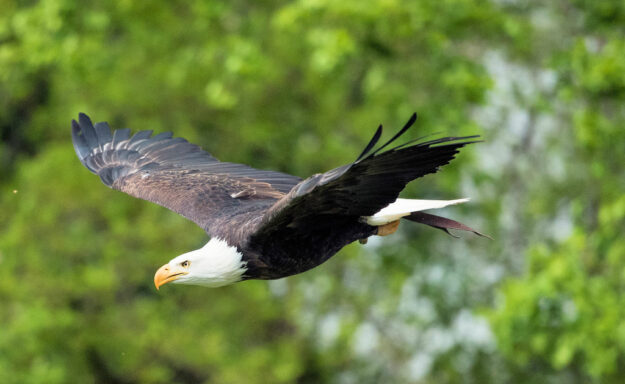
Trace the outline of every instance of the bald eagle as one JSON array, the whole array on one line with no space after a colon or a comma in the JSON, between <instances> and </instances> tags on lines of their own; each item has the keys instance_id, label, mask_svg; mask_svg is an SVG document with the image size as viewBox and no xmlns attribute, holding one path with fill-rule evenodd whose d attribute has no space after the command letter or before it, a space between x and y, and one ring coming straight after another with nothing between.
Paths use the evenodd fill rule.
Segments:
<instances>
[{"instance_id":1,"label":"bald eagle","mask_svg":"<svg viewBox=\"0 0 625 384\"><path fill-rule=\"evenodd\" d=\"M245 165L219 161L201 148L167 132L152 136L152 131L141 131L131 136L129 129L111 130L106 122L94 123L82 112L77 121L72 120L72 138L75 151L84 166L99 176L105 185L133 196L159 204L193 221L207 232L211 239L201 248L176 257L156 271L154 282L157 289L167 282L218 287L249 279L276 279L304 272L323 263L349 243L359 240L363 243L372 235L385 236L395 232L401 218L444 230L457 229L482 234L458 222L422 212L464 202L468 199L446 200L418 200L397 198L407 183L424 175L436 172L439 167L450 162L461 147L475 142L478 136L446 137L428 141L414 140L385 150L413 125L416 119L415 113L400 131L384 144L374 150L383 130L381 125L355 162L304 179L280 172L255 169Z\"/></svg>"}]
</instances>

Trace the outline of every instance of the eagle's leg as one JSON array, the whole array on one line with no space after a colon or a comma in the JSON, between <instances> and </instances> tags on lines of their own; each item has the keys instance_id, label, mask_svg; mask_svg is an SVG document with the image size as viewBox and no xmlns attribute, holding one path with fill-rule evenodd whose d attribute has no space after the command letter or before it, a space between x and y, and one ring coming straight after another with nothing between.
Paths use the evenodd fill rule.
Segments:
<instances>
[{"instance_id":1,"label":"eagle's leg","mask_svg":"<svg viewBox=\"0 0 625 384\"><path fill-rule=\"evenodd\" d=\"M398 228L400 222L401 221L398 220L391 222L384 225L378 226L376 235L381 236L385 236L393 234Z\"/></svg>"}]
</instances>

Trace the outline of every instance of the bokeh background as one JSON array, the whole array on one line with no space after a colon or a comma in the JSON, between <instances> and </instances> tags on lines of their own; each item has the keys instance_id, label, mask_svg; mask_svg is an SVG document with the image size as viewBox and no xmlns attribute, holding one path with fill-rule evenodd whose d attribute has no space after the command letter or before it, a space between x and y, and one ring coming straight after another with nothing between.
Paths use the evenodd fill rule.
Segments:
<instances>
[{"instance_id":1,"label":"bokeh background","mask_svg":"<svg viewBox=\"0 0 625 384\"><path fill-rule=\"evenodd\" d=\"M0 0L0 383L622 383L625 375L625 3L621 0L438 0L156 1ZM354 160L380 122L387 127L386 138L416 110L420 117L407 139L438 132L444 135L481 134L486 142L465 148L451 165L410 185L401 196L450 199L470 196L472 202L440 212L492 235L493 242L467 233L457 240L428 227L404 223L396 236L350 245L325 264L305 274L278 281L252 281L218 289L169 285L156 292L151 281L156 268L176 255L200 247L207 239L201 229L168 210L106 188L77 161L70 141L70 120L82 111L119 129L170 131L200 145L220 159L307 176Z\"/></svg>"}]
</instances>

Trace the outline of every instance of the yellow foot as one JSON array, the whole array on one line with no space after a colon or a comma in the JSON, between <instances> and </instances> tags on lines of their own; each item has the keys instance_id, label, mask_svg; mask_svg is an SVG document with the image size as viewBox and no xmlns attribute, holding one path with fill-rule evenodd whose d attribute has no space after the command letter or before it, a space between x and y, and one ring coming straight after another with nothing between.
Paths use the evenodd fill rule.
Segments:
<instances>
[{"instance_id":1,"label":"yellow foot","mask_svg":"<svg viewBox=\"0 0 625 384\"><path fill-rule=\"evenodd\" d=\"M360 239L358 240L360 244L367 244L368 240L368 238L363 238L365 239Z\"/></svg>"},{"instance_id":2,"label":"yellow foot","mask_svg":"<svg viewBox=\"0 0 625 384\"><path fill-rule=\"evenodd\" d=\"M401 221L397 220L387 224L379 226L378 227L377 235L380 236L385 236L393 234L398 228L400 222Z\"/></svg>"}]
</instances>

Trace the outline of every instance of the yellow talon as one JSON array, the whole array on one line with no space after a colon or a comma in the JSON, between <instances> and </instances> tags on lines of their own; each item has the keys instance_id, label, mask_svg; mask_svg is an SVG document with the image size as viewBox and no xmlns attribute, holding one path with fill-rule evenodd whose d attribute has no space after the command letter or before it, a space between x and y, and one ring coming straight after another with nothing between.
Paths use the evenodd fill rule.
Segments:
<instances>
[{"instance_id":1,"label":"yellow talon","mask_svg":"<svg viewBox=\"0 0 625 384\"><path fill-rule=\"evenodd\" d=\"M397 220L380 226L378 226L377 236L387 236L393 234L398 228L400 222L401 221Z\"/></svg>"}]
</instances>

